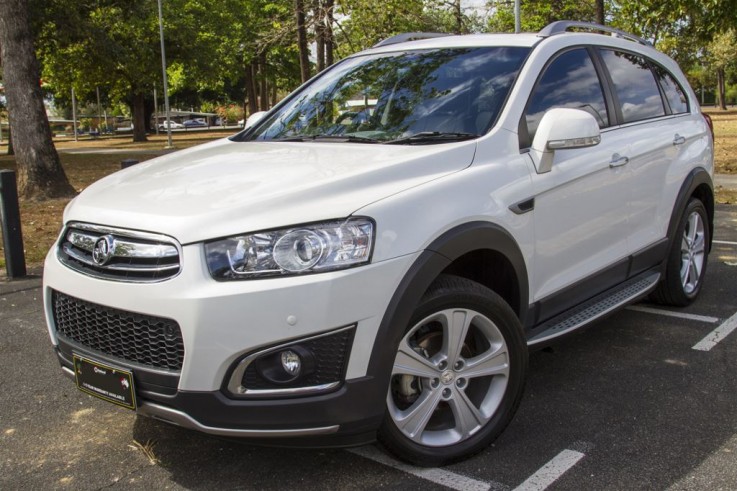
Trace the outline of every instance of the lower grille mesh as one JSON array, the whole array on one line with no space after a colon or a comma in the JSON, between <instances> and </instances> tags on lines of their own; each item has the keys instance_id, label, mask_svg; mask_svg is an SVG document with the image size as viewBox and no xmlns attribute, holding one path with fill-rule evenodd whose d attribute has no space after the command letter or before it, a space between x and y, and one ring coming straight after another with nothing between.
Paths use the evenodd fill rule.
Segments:
<instances>
[{"instance_id":1,"label":"lower grille mesh","mask_svg":"<svg viewBox=\"0 0 737 491\"><path fill-rule=\"evenodd\" d=\"M52 300L54 320L57 332L61 335L81 345L105 354L151 367L175 370L181 370L184 356L184 346L180 328L176 322L170 319L139 314L111 308L78 299L52 290Z\"/></svg>"}]
</instances>

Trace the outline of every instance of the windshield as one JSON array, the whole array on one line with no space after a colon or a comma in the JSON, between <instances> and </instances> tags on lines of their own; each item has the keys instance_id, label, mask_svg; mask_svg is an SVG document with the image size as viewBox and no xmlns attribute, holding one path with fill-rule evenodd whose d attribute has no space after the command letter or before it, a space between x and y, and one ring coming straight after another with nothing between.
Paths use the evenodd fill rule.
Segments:
<instances>
[{"instance_id":1,"label":"windshield","mask_svg":"<svg viewBox=\"0 0 737 491\"><path fill-rule=\"evenodd\" d=\"M293 96L275 113L239 138L243 140L340 141L383 143L444 142L475 137L489 130L501 109L511 86L529 50L515 47L482 47L397 52L360 56L347 59L332 68Z\"/></svg>"}]
</instances>

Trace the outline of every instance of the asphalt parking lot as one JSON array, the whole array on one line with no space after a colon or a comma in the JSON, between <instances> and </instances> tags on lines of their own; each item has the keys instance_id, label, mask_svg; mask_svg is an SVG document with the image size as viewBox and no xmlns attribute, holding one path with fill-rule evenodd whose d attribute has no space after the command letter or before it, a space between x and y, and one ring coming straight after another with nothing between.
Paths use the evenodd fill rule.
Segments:
<instances>
[{"instance_id":1,"label":"asphalt parking lot","mask_svg":"<svg viewBox=\"0 0 737 491\"><path fill-rule=\"evenodd\" d=\"M518 415L493 446L468 461L440 469L420 469L400 464L373 445L351 450L300 450L253 447L210 437L151 420L83 394L62 374L48 339L42 311L40 281L36 278L0 285L0 489L376 489L612 489L737 490L737 332L729 334L737 325L737 207L720 205L717 212L717 228L706 281L700 299L685 310L642 304L619 312L545 350L531 353L529 382Z\"/></svg>"}]
</instances>

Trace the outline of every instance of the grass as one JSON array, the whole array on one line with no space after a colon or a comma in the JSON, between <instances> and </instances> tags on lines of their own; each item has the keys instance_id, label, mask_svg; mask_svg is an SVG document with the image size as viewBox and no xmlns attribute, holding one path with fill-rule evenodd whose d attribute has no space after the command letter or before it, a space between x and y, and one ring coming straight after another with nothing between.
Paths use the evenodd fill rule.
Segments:
<instances>
[{"instance_id":1,"label":"grass","mask_svg":"<svg viewBox=\"0 0 737 491\"><path fill-rule=\"evenodd\" d=\"M164 153L166 135L152 135L146 143L132 143L130 136L94 139L86 138L76 142L70 139L62 139L55 141L63 166L72 185L79 192L95 181L119 169L121 160L131 158L142 161ZM62 212L67 203L67 198L42 202L21 202L21 219L26 261L29 268L40 266L47 252L59 234L62 221ZM737 110L723 111L708 109L707 113L712 117L715 129L715 168L717 173L737 174ZM233 130L218 131L177 132L172 135L175 148L180 149L195 145L231 134ZM717 187L717 202L737 204L737 189L726 189ZM7 145L0 145L0 168L15 169L14 157L4 155ZM63 152L70 149L99 149L106 150L117 150L121 153L72 154ZM0 240L0 269L5 267L3 246Z\"/></svg>"},{"instance_id":2,"label":"grass","mask_svg":"<svg viewBox=\"0 0 737 491\"><path fill-rule=\"evenodd\" d=\"M159 463L159 460L156 456L154 451L156 442L152 440L147 440L146 442L142 443L136 440L133 440L133 445L129 444L130 448L137 451L141 451L148 460L151 465L155 465Z\"/></svg>"},{"instance_id":3,"label":"grass","mask_svg":"<svg viewBox=\"0 0 737 491\"><path fill-rule=\"evenodd\" d=\"M715 144L715 170L717 173L730 174L737 174L737 109L733 109L726 111L711 109L705 111L710 115L714 124ZM718 203L733 204L737 204L737 189L728 189L718 186L716 189L716 199Z\"/></svg>"}]
</instances>

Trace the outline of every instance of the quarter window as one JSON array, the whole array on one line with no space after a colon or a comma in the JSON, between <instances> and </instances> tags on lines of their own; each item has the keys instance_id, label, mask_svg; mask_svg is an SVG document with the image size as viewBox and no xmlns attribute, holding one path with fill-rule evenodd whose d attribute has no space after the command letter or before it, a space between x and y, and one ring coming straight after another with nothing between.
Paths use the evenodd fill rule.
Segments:
<instances>
[{"instance_id":1,"label":"quarter window","mask_svg":"<svg viewBox=\"0 0 737 491\"><path fill-rule=\"evenodd\" d=\"M658 85L647 61L643 58L637 55L605 49L600 52L610 74L621 109L624 123L634 122L666 115Z\"/></svg>"},{"instance_id":2,"label":"quarter window","mask_svg":"<svg viewBox=\"0 0 737 491\"><path fill-rule=\"evenodd\" d=\"M529 142L532 142L539 123L546 111L553 108L571 108L580 109L592 114L602 128L608 126L608 116L604 97L600 81L593 63L586 49L580 48L562 53L545 69L534 90L528 104L525 116L529 134Z\"/></svg>"},{"instance_id":3,"label":"quarter window","mask_svg":"<svg viewBox=\"0 0 737 491\"><path fill-rule=\"evenodd\" d=\"M687 98L683 89L675 80L673 76L664 69L658 66L656 66L654 70L668 102L672 113L677 114L687 113L689 110Z\"/></svg>"}]
</instances>

